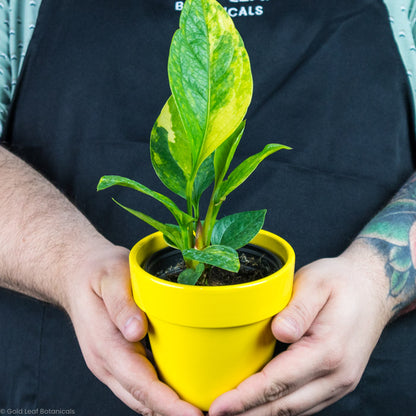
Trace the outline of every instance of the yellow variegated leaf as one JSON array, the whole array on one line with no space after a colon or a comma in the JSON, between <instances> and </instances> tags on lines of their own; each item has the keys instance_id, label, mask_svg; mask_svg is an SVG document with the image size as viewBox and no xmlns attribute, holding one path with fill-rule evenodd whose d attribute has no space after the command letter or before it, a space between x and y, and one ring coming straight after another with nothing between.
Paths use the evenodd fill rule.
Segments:
<instances>
[{"instance_id":1,"label":"yellow variegated leaf","mask_svg":"<svg viewBox=\"0 0 416 416\"><path fill-rule=\"evenodd\" d=\"M154 125L151 133L150 150L152 164L158 176L165 186L177 194L185 198L186 194L186 185L189 180L192 169L192 160L190 144L187 138L173 97L170 97L166 103Z\"/></svg>"},{"instance_id":2,"label":"yellow variegated leaf","mask_svg":"<svg viewBox=\"0 0 416 416\"><path fill-rule=\"evenodd\" d=\"M170 51L168 68L171 90L185 130L190 143L194 169L232 134L243 120L252 96L252 79L249 59L242 40L231 19L223 7L216 0L187 0L181 14L180 28L174 35Z\"/></svg>"}]
</instances>

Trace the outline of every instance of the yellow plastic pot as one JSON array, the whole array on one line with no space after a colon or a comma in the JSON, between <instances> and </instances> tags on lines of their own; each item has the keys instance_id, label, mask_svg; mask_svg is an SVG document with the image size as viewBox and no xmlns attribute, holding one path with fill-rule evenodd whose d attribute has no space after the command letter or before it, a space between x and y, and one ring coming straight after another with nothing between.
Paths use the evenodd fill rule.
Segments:
<instances>
[{"instance_id":1,"label":"yellow plastic pot","mask_svg":"<svg viewBox=\"0 0 416 416\"><path fill-rule=\"evenodd\" d=\"M272 317L286 306L291 296L295 259L294 251L286 241L268 231L261 231L251 243L267 249L281 258L285 265L272 275L253 282L238 285L215 287L182 285L165 281L146 272L141 265L154 253L166 247L161 233L152 234L138 242L130 252L130 261L133 295L138 306L147 314L149 321L149 337L156 365L160 378L174 389L180 397L203 410L207 410L215 398L238 385L243 380L258 371L272 358L276 342L271 332L270 323Z\"/></svg>"}]
</instances>

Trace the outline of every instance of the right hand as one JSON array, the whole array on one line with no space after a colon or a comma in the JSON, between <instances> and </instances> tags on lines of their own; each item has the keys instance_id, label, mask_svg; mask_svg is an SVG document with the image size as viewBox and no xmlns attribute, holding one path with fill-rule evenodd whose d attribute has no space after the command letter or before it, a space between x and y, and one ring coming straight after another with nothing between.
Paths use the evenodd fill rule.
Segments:
<instances>
[{"instance_id":1,"label":"right hand","mask_svg":"<svg viewBox=\"0 0 416 416\"><path fill-rule=\"evenodd\" d=\"M201 411L186 402L182 401L174 391L158 380L156 372L146 356L144 346L139 342L147 333L147 320L145 314L135 305L131 292L128 259L128 250L121 247L117 247L105 241L100 243L85 254L75 275L67 276L65 282L64 306L72 320L82 352L88 367L96 377L110 388L117 397L133 410L145 416L202 416Z\"/></svg>"},{"instance_id":2,"label":"right hand","mask_svg":"<svg viewBox=\"0 0 416 416\"><path fill-rule=\"evenodd\" d=\"M358 384L381 333L392 316L392 300L386 299L388 291L388 280L385 276L385 261L373 247L357 239L344 253L335 258L320 259L300 269L295 276L293 296L287 307L280 312L272 322L272 332L279 341L291 344L288 349L274 358L258 373L243 381L239 386L217 398L210 408L210 416L312 415L340 399L353 390Z\"/></svg>"}]
</instances>

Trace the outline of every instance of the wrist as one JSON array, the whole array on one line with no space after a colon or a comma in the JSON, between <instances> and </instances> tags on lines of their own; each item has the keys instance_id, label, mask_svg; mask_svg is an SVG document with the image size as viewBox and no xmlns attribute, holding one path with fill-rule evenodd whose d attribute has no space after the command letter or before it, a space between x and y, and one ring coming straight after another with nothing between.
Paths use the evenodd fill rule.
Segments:
<instances>
[{"instance_id":1,"label":"wrist","mask_svg":"<svg viewBox=\"0 0 416 416\"><path fill-rule=\"evenodd\" d=\"M79 303L79 300L92 293L101 297L101 286L103 281L121 273L125 273L128 268L128 255L129 251L123 247L114 245L104 238L93 239L80 251L73 264L63 273L62 286L62 298L60 304L67 312L71 316Z\"/></svg>"},{"instance_id":2,"label":"wrist","mask_svg":"<svg viewBox=\"0 0 416 416\"><path fill-rule=\"evenodd\" d=\"M351 279L354 279L357 290L363 294L374 308L379 317L380 326L384 327L393 317L395 313L396 301L393 297L389 296L389 280L386 271L386 262L384 256L369 242L362 238L358 238L338 257L349 267Z\"/></svg>"}]
</instances>

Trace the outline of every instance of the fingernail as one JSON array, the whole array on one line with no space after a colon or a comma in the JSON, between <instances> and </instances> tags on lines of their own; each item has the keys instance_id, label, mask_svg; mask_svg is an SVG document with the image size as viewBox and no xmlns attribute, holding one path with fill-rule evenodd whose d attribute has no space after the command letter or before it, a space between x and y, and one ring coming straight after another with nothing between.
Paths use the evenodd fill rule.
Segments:
<instances>
[{"instance_id":1,"label":"fingernail","mask_svg":"<svg viewBox=\"0 0 416 416\"><path fill-rule=\"evenodd\" d=\"M141 321L135 316L131 316L127 321L124 327L124 332L125 336L130 338L131 337L133 338L137 336L137 335L140 330Z\"/></svg>"},{"instance_id":2,"label":"fingernail","mask_svg":"<svg viewBox=\"0 0 416 416\"><path fill-rule=\"evenodd\" d=\"M289 332L290 334L295 336L298 334L299 330L297 324L294 320L290 318L286 318L278 317L276 320L276 324L285 332Z\"/></svg>"}]
</instances>

